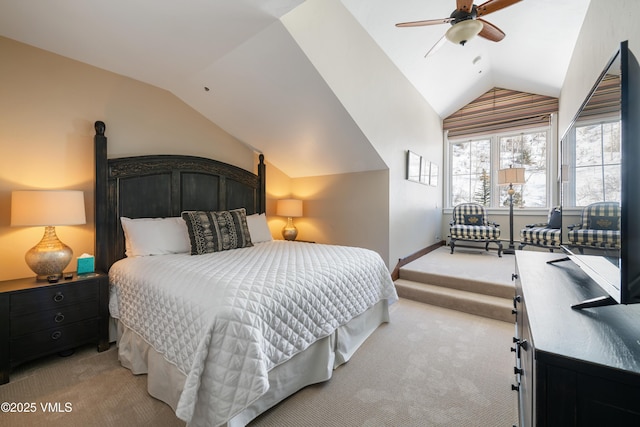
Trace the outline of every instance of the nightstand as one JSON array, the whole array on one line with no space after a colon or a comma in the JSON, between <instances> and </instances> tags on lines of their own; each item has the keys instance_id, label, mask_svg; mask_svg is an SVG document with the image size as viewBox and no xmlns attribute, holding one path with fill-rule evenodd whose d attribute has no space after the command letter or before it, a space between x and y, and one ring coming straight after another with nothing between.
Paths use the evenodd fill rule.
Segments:
<instances>
[{"instance_id":1,"label":"nightstand","mask_svg":"<svg viewBox=\"0 0 640 427\"><path fill-rule=\"evenodd\" d=\"M80 275L74 274L72 279L59 281L53 284L30 278L0 281L0 385L9 382L10 369L20 364L46 355L68 351L86 343L96 343L98 352L109 349L108 324L109 320L108 305L108 275L101 273L92 273Z\"/></svg>"}]
</instances>

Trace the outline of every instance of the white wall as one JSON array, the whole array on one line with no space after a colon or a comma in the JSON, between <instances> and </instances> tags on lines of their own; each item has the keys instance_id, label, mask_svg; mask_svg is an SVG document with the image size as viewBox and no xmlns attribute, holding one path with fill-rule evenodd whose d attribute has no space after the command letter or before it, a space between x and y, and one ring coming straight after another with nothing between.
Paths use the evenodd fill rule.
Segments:
<instances>
[{"instance_id":1,"label":"white wall","mask_svg":"<svg viewBox=\"0 0 640 427\"><path fill-rule=\"evenodd\" d=\"M389 265L392 269L399 259L434 243L436 236L440 236L442 216L441 212L442 186L430 187L405 180L405 150L411 150L438 164L442 175L443 142L441 120L432 108L406 79L339 0L308 0L281 20L342 103L387 165L389 172L388 190L388 204L389 229L379 231L387 233L389 241Z\"/></svg>"},{"instance_id":2,"label":"white wall","mask_svg":"<svg viewBox=\"0 0 640 427\"><path fill-rule=\"evenodd\" d=\"M572 119L589 91L611 57L618 48L621 41L628 40L630 48L636 57L640 59L640 25L638 25L638 16L640 16L640 1L634 0L591 0L576 46L574 50L560 96L559 119L559 134L562 135L567 130Z\"/></svg>"}]
</instances>

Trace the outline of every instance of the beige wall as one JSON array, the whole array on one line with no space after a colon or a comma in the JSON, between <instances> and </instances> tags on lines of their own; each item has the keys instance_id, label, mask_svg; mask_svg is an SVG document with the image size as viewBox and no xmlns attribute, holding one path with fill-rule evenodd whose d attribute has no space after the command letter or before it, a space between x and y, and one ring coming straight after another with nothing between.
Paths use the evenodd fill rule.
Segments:
<instances>
[{"instance_id":1,"label":"beige wall","mask_svg":"<svg viewBox=\"0 0 640 427\"><path fill-rule=\"evenodd\" d=\"M303 217L295 220L299 233L298 238L323 243L363 247L374 250L387 260L389 249L387 232L388 228L388 170L292 179L292 196L304 200L303 208L304 212ZM280 221L279 228L284 227L284 220Z\"/></svg>"},{"instance_id":2,"label":"beige wall","mask_svg":"<svg viewBox=\"0 0 640 427\"><path fill-rule=\"evenodd\" d=\"M88 224L81 226L56 227L59 238L74 250L74 255L94 252L93 197L94 176L93 161L94 121L99 120L106 122L109 158L145 154L187 154L213 158L250 170L256 170L257 156L252 150L206 119L167 91L35 48L0 37L0 91L3 95L0 114L0 280L34 275L24 262L24 253L42 238L42 227L10 228L10 193L17 189L75 189L84 190ZM285 220L275 215L276 199L288 197L299 197L304 200L305 216L296 221L301 239L365 247L378 251L386 261L388 254L388 172L382 171L292 180L267 160L267 213L273 238L282 238L280 232ZM76 268L73 261L66 270L71 271Z\"/></svg>"},{"instance_id":3,"label":"beige wall","mask_svg":"<svg viewBox=\"0 0 640 427\"><path fill-rule=\"evenodd\" d=\"M388 256L389 248L386 231L388 227L388 171L378 171L298 178L291 178L267 161L267 202L266 211L271 232L274 239L283 239L281 232L287 218L276 216L276 203L278 199L289 198L296 198L303 201L303 216L293 220L299 233L297 239L329 244L344 245L368 248L377 252L386 260Z\"/></svg>"},{"instance_id":4,"label":"beige wall","mask_svg":"<svg viewBox=\"0 0 640 427\"><path fill-rule=\"evenodd\" d=\"M43 233L42 227L10 228L10 194L13 189L75 189L84 191L88 224L81 226L56 227L60 239L71 247L76 255L86 252L93 253L94 244L93 203L93 150L94 122L101 119L106 123L110 157L144 154L189 154L218 159L249 170L254 169L254 154L252 150L223 131L168 92L146 84L0 37L0 150L0 280L34 275L24 262L24 253L39 241ZM73 261L67 270L75 270Z\"/></svg>"}]
</instances>

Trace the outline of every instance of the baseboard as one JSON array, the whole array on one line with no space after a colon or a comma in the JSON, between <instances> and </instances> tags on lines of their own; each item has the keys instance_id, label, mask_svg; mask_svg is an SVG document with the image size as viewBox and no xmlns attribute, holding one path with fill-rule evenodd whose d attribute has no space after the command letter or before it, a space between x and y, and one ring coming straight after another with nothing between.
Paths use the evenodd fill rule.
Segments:
<instances>
[{"instance_id":1,"label":"baseboard","mask_svg":"<svg viewBox=\"0 0 640 427\"><path fill-rule=\"evenodd\" d=\"M400 268L405 265L445 245L446 245L446 241L440 241L428 247L426 247L404 258L400 258L391 275L393 281L400 279L399 278Z\"/></svg>"}]
</instances>

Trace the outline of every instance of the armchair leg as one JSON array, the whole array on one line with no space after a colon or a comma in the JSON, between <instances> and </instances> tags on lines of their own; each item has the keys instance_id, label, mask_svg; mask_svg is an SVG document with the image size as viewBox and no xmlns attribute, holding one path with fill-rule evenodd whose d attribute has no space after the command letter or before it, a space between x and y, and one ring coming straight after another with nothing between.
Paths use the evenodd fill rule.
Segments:
<instances>
[{"instance_id":1,"label":"armchair leg","mask_svg":"<svg viewBox=\"0 0 640 427\"><path fill-rule=\"evenodd\" d=\"M452 254L454 253L455 241L452 237L450 240L451 253L450 251L451 255Z\"/></svg>"},{"instance_id":2,"label":"armchair leg","mask_svg":"<svg viewBox=\"0 0 640 427\"><path fill-rule=\"evenodd\" d=\"M522 250L526 245L526 243L521 243L520 245L519 243L518 250Z\"/></svg>"},{"instance_id":3,"label":"armchair leg","mask_svg":"<svg viewBox=\"0 0 640 427\"><path fill-rule=\"evenodd\" d=\"M502 255L503 245L501 241L497 241L496 243L498 244L498 256L501 257L502 257Z\"/></svg>"}]
</instances>

